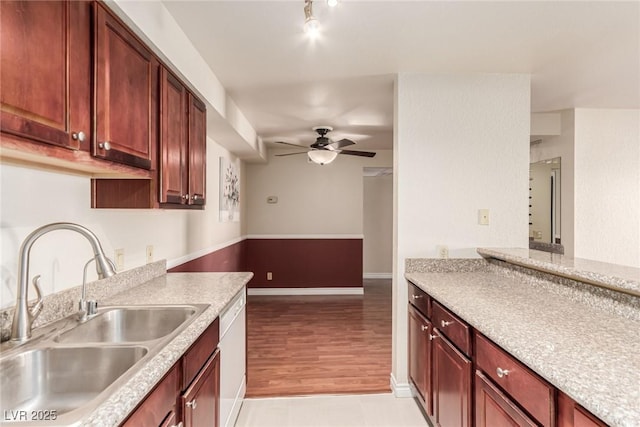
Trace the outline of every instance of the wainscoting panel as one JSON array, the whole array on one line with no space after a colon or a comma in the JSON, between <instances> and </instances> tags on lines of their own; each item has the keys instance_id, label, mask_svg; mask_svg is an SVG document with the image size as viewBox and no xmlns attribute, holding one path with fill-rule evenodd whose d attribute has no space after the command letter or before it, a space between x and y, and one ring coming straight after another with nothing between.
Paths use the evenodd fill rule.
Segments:
<instances>
[{"instance_id":1,"label":"wainscoting panel","mask_svg":"<svg viewBox=\"0 0 640 427\"><path fill-rule=\"evenodd\" d=\"M232 272L249 271L245 265L246 253L246 244L247 240L243 240L177 266L168 270L168 272Z\"/></svg>"},{"instance_id":2,"label":"wainscoting panel","mask_svg":"<svg viewBox=\"0 0 640 427\"><path fill-rule=\"evenodd\" d=\"M249 283L249 288L311 288L334 287L362 287L363 279L363 238L270 238L266 239L252 238L246 240L246 270L254 272L254 277ZM272 280L267 280L267 272L272 272Z\"/></svg>"}]
</instances>

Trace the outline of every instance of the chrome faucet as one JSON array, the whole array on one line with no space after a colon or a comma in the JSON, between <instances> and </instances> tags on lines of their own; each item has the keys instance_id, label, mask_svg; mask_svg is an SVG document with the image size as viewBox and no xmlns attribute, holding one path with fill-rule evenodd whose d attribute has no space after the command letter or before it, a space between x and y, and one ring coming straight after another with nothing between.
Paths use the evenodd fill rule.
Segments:
<instances>
[{"instance_id":1,"label":"chrome faucet","mask_svg":"<svg viewBox=\"0 0 640 427\"><path fill-rule=\"evenodd\" d=\"M17 297L11 332L11 340L21 342L27 340L31 335L32 324L42 308L42 300L39 285L39 276L35 277L33 281L38 295L38 301L35 306L30 309L28 304L29 257L31 248L37 239L48 232L58 230L69 230L77 232L86 237L93 249L97 273L99 278L112 277L115 273L104 252L96 235L85 227L72 223L53 223L38 228L26 237L20 248Z\"/></svg>"}]
</instances>

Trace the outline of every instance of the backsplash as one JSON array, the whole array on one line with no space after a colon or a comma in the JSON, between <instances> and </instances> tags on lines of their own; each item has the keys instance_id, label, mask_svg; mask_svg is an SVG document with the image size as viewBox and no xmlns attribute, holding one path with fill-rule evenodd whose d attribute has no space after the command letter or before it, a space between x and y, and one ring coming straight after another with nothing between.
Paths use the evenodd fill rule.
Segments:
<instances>
[{"instance_id":1,"label":"backsplash","mask_svg":"<svg viewBox=\"0 0 640 427\"><path fill-rule=\"evenodd\" d=\"M130 288L166 274L166 260L162 260L116 274L111 277L87 283L87 299L97 300L99 304L104 299L112 296ZM52 294L43 296L43 310L33 323L34 328L47 324L70 315L78 310L77 305L81 295L81 285ZM0 342L9 340L15 307L11 306L0 311Z\"/></svg>"}]
</instances>

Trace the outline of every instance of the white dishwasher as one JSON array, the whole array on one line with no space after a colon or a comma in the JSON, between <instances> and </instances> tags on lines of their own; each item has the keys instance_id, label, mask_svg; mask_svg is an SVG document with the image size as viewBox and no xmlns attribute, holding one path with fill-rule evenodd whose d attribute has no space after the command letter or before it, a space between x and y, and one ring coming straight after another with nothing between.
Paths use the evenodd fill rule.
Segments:
<instances>
[{"instance_id":1,"label":"white dishwasher","mask_svg":"<svg viewBox=\"0 0 640 427\"><path fill-rule=\"evenodd\" d=\"M246 286L234 298L220 316L220 340L219 344L220 352L220 397L219 426L224 427L233 427L236 420L246 392Z\"/></svg>"}]
</instances>

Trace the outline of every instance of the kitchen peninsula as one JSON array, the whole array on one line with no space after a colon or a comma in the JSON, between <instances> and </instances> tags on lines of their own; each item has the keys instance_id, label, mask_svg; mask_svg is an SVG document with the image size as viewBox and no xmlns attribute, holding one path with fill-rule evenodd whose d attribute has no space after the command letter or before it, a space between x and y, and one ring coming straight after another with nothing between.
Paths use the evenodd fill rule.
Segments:
<instances>
[{"instance_id":1,"label":"kitchen peninsula","mask_svg":"<svg viewBox=\"0 0 640 427\"><path fill-rule=\"evenodd\" d=\"M424 344L434 348L427 353L433 366L416 372L416 364L410 361L410 377L419 400L431 419L447 417L446 396L438 396L438 361L438 348L450 347L468 373L461 375L460 425L490 425L488 413L498 406L520 425L572 426L587 418L593 426L630 427L640 425L640 352L640 269L571 258L560 255L524 249L477 249L484 259L446 260L407 259L405 276L409 283L410 311L410 359L416 357L415 350ZM526 386L521 400L518 380ZM538 398L532 394L535 387L542 390ZM412 330L412 317L421 322ZM504 369L508 360L514 367ZM427 332L428 339L417 342Z\"/></svg>"}]
</instances>

